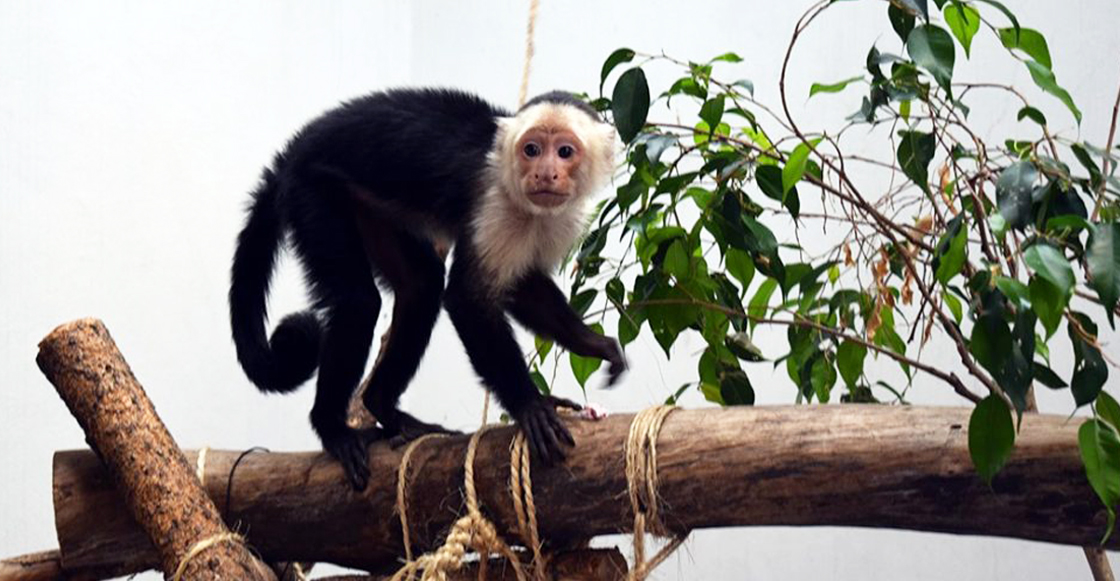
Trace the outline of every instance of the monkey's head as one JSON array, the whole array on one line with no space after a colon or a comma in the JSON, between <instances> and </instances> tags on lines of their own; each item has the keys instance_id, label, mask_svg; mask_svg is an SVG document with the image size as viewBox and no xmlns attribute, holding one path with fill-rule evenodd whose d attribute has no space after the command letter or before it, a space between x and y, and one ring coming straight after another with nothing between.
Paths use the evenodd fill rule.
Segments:
<instances>
[{"instance_id":1,"label":"monkey's head","mask_svg":"<svg viewBox=\"0 0 1120 581\"><path fill-rule=\"evenodd\" d=\"M570 94L556 91L533 98L513 117L501 118L490 166L497 170L502 188L516 206L534 215L555 215L573 208L582 208L582 201L606 184L613 172L616 146L614 128L600 119L593 109Z\"/></svg>"}]
</instances>

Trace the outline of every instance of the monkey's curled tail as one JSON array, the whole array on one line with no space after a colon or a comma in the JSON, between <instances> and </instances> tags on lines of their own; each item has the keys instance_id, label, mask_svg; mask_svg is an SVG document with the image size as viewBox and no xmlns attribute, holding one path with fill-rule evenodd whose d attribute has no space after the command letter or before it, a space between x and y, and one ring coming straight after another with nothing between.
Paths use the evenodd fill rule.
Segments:
<instances>
[{"instance_id":1,"label":"monkey's curled tail","mask_svg":"<svg viewBox=\"0 0 1120 581\"><path fill-rule=\"evenodd\" d=\"M292 314L282 319L269 340L266 334L267 298L276 256L283 236L283 232L275 201L277 190L275 177L271 170L265 170L260 188L254 192L246 223L239 235L231 272L229 299L233 337L239 361L249 379L263 392L291 392L311 377L317 367L322 331L320 322L313 312L307 311Z\"/></svg>"}]
</instances>

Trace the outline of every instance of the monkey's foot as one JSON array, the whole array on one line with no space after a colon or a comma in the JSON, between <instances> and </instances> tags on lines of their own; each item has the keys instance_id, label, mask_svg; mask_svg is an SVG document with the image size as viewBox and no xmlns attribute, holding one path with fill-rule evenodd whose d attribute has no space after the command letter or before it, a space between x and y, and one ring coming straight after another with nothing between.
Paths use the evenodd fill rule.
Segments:
<instances>
[{"instance_id":1,"label":"monkey's foot","mask_svg":"<svg viewBox=\"0 0 1120 581\"><path fill-rule=\"evenodd\" d=\"M322 437L324 450L340 462L350 484L354 490L360 492L366 488L371 474L368 461L368 445L372 442L385 438L383 431L379 426L362 430L346 429L337 431L330 435Z\"/></svg>"},{"instance_id":2,"label":"monkey's foot","mask_svg":"<svg viewBox=\"0 0 1120 581\"><path fill-rule=\"evenodd\" d=\"M556 412L557 406L579 411L583 407L570 400L553 396L545 396L534 399L515 415L515 420L525 434L529 444L532 455L547 466L563 461L567 453L564 447L574 447L575 440Z\"/></svg>"},{"instance_id":3,"label":"monkey's foot","mask_svg":"<svg viewBox=\"0 0 1120 581\"><path fill-rule=\"evenodd\" d=\"M462 432L451 430L437 424L426 423L405 412L397 411L397 420L398 432L389 439L390 446L395 449L413 441L425 435L432 434L460 435Z\"/></svg>"}]
</instances>

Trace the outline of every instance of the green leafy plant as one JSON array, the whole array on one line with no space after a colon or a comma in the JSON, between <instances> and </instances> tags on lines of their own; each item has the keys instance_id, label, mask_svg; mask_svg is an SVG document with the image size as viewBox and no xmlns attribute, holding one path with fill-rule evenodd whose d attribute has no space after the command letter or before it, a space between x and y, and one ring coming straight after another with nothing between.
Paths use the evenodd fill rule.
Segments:
<instances>
[{"instance_id":1,"label":"green leafy plant","mask_svg":"<svg viewBox=\"0 0 1120 581\"><path fill-rule=\"evenodd\" d=\"M976 57L976 35L993 34L1008 61L1020 60L1044 98L1055 98L1078 125L1082 115L1069 93L1059 85L1044 35L1021 24L1011 10L996 0L897 0L884 5L895 37L885 36L867 52L865 70L839 81L812 84L809 99L862 90L859 108L834 132L803 128L789 111L786 74L801 35L825 12L838 8L839 0L817 2L798 21L786 51L779 80L780 111L756 100L752 82L723 80L717 71L742 59L731 52L701 63L619 49L601 67L601 95L590 102L612 116L626 145L626 166L615 196L602 205L583 244L574 255L572 304L606 322L606 313L617 315L617 335L625 346L647 328L666 354L683 333L697 334L706 345L697 362L697 379L668 397L672 402L695 386L707 400L726 405L750 405L756 400L749 367L765 359L751 339L760 324L785 328L786 352L766 354L789 375L797 402L841 400L847 402L901 401L919 373L939 380L976 405L969 427L969 447L979 475L990 484L1013 452L1017 420L1033 407L1033 386L1070 390L1076 406L1091 406L1094 416L1082 425L1079 440L1088 480L1108 509L1110 533L1120 495L1120 407L1103 390L1111 365L1097 338L1101 323L1114 329L1120 291L1120 183L1114 175L1113 127L1103 148L1050 133L1046 117L1016 88L1000 82L962 82L953 75L960 60ZM1018 111L1019 131L1032 131L1034 138L991 142L973 128L968 101L978 91L1000 91ZM923 362L922 347L935 337L953 346L961 364L957 371ZM1048 356L1064 322L1074 358L1073 368L1053 369ZM680 72L676 80L653 97L644 71L657 66ZM841 231L822 245L808 246L796 233L825 223ZM906 383L897 387L876 376L883 358L897 363ZM881 144L879 158L844 151L857 127L860 145ZM571 366L582 386L592 365L574 357ZM537 349L540 363L549 349Z\"/></svg>"}]
</instances>

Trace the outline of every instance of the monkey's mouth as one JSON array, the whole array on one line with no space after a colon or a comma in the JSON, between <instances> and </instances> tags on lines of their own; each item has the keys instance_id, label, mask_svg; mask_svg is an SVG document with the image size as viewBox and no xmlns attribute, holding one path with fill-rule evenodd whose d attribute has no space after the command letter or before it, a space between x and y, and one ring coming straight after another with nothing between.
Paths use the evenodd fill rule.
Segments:
<instances>
[{"instance_id":1,"label":"monkey's mouth","mask_svg":"<svg viewBox=\"0 0 1120 581\"><path fill-rule=\"evenodd\" d=\"M533 204L544 207L556 207L565 203L569 197L569 194L565 193L546 190L542 190L528 193L528 198Z\"/></svg>"}]
</instances>

